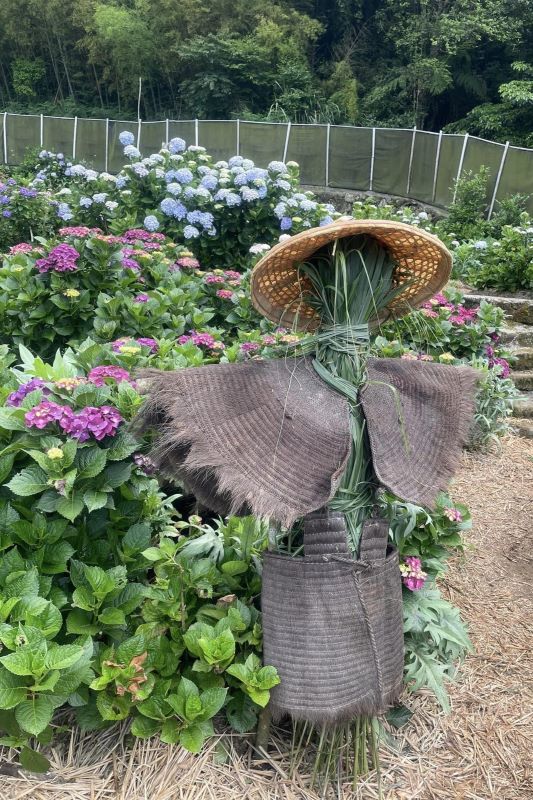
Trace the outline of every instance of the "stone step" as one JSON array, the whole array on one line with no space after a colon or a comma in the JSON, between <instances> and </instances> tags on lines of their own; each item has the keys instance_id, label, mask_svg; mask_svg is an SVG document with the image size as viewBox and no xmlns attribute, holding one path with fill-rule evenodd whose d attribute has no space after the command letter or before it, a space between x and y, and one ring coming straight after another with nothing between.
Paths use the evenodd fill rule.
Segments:
<instances>
[{"instance_id":1,"label":"stone step","mask_svg":"<svg viewBox=\"0 0 533 800\"><path fill-rule=\"evenodd\" d=\"M533 419L513 419L511 426L513 431L518 435L524 438L533 439Z\"/></svg>"},{"instance_id":2,"label":"stone step","mask_svg":"<svg viewBox=\"0 0 533 800\"><path fill-rule=\"evenodd\" d=\"M508 346L512 345L529 347L533 345L533 325L521 324L508 320L501 330L501 339L502 343Z\"/></svg>"},{"instance_id":3,"label":"stone step","mask_svg":"<svg viewBox=\"0 0 533 800\"><path fill-rule=\"evenodd\" d=\"M533 325L533 299L525 297L511 297L487 294L475 294L474 293L465 295L465 305L469 307L480 304L483 299L490 303L503 309L507 318L515 322L528 325Z\"/></svg>"},{"instance_id":4,"label":"stone step","mask_svg":"<svg viewBox=\"0 0 533 800\"><path fill-rule=\"evenodd\" d=\"M524 392L513 401L513 416L521 418L533 418L533 390L528 392Z\"/></svg>"},{"instance_id":5,"label":"stone step","mask_svg":"<svg viewBox=\"0 0 533 800\"><path fill-rule=\"evenodd\" d=\"M533 367L533 347L523 347L509 346L509 353L513 356L512 365L513 369L518 371L532 369Z\"/></svg>"},{"instance_id":6,"label":"stone step","mask_svg":"<svg viewBox=\"0 0 533 800\"><path fill-rule=\"evenodd\" d=\"M522 391L533 391L533 370L527 370L515 371L513 370L510 376L513 381L518 389Z\"/></svg>"}]
</instances>

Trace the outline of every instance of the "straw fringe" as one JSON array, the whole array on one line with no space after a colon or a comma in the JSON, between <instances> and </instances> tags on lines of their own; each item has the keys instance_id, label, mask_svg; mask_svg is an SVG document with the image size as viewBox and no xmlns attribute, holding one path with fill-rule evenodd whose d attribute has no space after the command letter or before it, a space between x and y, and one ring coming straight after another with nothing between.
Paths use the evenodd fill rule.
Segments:
<instances>
[{"instance_id":1,"label":"straw fringe","mask_svg":"<svg viewBox=\"0 0 533 800\"><path fill-rule=\"evenodd\" d=\"M308 359L286 359L211 366L168 372L145 370L140 375L147 397L133 427L139 433L157 431L151 457L163 474L186 485L204 505L220 514L252 513L258 516L270 516L288 528L299 518L325 505L335 492L350 452L349 412L347 402L318 378Z\"/></svg>"},{"instance_id":2,"label":"straw fringe","mask_svg":"<svg viewBox=\"0 0 533 800\"><path fill-rule=\"evenodd\" d=\"M469 367L460 367L394 359L368 359L368 382L361 391L360 395L371 446L374 470L380 483L403 500L433 508L439 491L446 490L459 465L463 447L467 443L473 422L476 384L480 374ZM398 414L397 397L400 402L400 415Z\"/></svg>"}]
</instances>

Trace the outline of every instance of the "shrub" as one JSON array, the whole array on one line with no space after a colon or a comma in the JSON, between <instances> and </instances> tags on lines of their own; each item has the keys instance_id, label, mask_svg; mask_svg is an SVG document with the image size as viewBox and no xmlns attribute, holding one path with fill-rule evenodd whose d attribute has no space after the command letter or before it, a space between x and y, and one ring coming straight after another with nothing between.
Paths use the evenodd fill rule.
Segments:
<instances>
[{"instance_id":1,"label":"shrub","mask_svg":"<svg viewBox=\"0 0 533 800\"><path fill-rule=\"evenodd\" d=\"M12 177L4 179L0 177L0 252L15 243L27 240L35 236L46 235L53 230L57 220L55 210L48 196L32 187L19 182Z\"/></svg>"},{"instance_id":2,"label":"shrub","mask_svg":"<svg viewBox=\"0 0 533 800\"><path fill-rule=\"evenodd\" d=\"M520 224L514 226L504 225L499 239L491 238L461 245L454 251L454 261L456 273L467 283L477 288L492 289L515 292L521 290L533 289L533 222L527 213L523 212L520 218Z\"/></svg>"},{"instance_id":3,"label":"shrub","mask_svg":"<svg viewBox=\"0 0 533 800\"><path fill-rule=\"evenodd\" d=\"M478 173L467 172L455 181L455 201L449 206L447 218L439 224L439 229L452 238L462 240L466 239L477 238L485 233L485 214L487 207L487 187L489 172L486 167L482 167Z\"/></svg>"}]
</instances>

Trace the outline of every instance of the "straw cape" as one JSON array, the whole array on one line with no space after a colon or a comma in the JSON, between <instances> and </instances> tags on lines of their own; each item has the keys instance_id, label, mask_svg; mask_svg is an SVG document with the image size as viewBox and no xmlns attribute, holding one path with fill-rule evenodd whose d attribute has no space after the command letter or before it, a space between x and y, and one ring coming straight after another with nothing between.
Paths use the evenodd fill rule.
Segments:
<instances>
[{"instance_id":1,"label":"straw cape","mask_svg":"<svg viewBox=\"0 0 533 800\"><path fill-rule=\"evenodd\" d=\"M289 528L295 520L327 504L335 492L351 448L348 402L318 377L309 358L253 360L242 364L220 364L169 372L150 370L140 374L148 397L136 422L142 430L158 430L151 456L163 474L187 486L206 507L218 513L249 513L271 517ZM359 394L368 426L374 470L382 486L406 500L431 507L438 492L446 487L453 474L471 424L476 375L473 369L395 359L368 359L368 381Z\"/></svg>"},{"instance_id":2,"label":"straw cape","mask_svg":"<svg viewBox=\"0 0 533 800\"><path fill-rule=\"evenodd\" d=\"M247 513L272 517L288 527L298 518L326 504L334 494L350 452L349 410L346 401L318 377L309 358L255 361L238 364L220 364L168 372L152 370L140 374L149 395L136 424L143 430L156 430L158 434L152 456L162 473L186 485L206 507L220 514Z\"/></svg>"},{"instance_id":3,"label":"straw cape","mask_svg":"<svg viewBox=\"0 0 533 800\"><path fill-rule=\"evenodd\" d=\"M388 318L402 316L420 305L441 289L450 276L452 263L451 255L441 241L435 236L425 231L403 223L386 220L357 220L345 217L325 226L304 231L276 245L263 256L253 269L251 280L251 293L254 306L264 316L275 323L300 330L313 330L320 326L320 320L315 309L306 301L310 291L310 284L306 276L300 273L299 264L306 261L320 249L340 238L365 234L374 238L387 249L397 264L393 276L393 285L407 284L397 295L372 323L382 322Z\"/></svg>"}]
</instances>

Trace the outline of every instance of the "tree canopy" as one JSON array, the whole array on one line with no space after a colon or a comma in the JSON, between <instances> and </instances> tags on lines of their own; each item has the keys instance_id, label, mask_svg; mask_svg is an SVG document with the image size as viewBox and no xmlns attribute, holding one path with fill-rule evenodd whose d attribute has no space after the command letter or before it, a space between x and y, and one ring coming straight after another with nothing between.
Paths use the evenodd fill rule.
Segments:
<instances>
[{"instance_id":1,"label":"tree canopy","mask_svg":"<svg viewBox=\"0 0 533 800\"><path fill-rule=\"evenodd\" d=\"M4 109L80 115L134 117L137 113L139 78L143 78L140 110L142 118L243 118L413 127L469 132L487 137L533 146L533 6L530 0L209 0L59 0L2 0L0 7L0 101Z\"/></svg>"}]
</instances>

